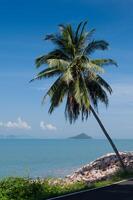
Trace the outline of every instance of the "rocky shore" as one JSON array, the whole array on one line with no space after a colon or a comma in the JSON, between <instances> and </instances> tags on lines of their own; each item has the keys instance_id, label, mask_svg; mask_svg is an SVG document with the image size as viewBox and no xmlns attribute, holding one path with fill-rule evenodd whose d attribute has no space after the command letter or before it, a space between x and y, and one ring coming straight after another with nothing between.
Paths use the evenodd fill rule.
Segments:
<instances>
[{"instance_id":1,"label":"rocky shore","mask_svg":"<svg viewBox=\"0 0 133 200\"><path fill-rule=\"evenodd\" d=\"M105 180L109 178L121 169L120 164L115 154L114 153L110 153L108 154L103 156L88 164L82 167L76 171L71 175L68 175L65 179L66 182L68 183L80 181L84 181L91 184L92 183L97 182L95 181ZM124 163L128 170L133 170L133 152L120 152L121 157Z\"/></svg>"}]
</instances>

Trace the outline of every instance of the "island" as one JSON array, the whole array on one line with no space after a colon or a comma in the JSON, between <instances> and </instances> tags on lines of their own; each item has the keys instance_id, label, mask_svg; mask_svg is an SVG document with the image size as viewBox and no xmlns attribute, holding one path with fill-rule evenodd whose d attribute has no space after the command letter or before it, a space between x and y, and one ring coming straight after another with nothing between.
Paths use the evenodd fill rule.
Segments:
<instances>
[{"instance_id":1,"label":"island","mask_svg":"<svg viewBox=\"0 0 133 200\"><path fill-rule=\"evenodd\" d=\"M70 137L67 139L92 139L92 137L87 135L88 134L82 133L80 134L79 134L75 136Z\"/></svg>"}]
</instances>

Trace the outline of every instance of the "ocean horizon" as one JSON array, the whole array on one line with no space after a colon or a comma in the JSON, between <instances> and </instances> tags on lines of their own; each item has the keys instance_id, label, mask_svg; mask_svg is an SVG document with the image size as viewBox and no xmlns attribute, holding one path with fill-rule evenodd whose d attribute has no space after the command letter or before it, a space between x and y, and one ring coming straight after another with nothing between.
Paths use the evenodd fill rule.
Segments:
<instances>
[{"instance_id":1,"label":"ocean horizon","mask_svg":"<svg viewBox=\"0 0 133 200\"><path fill-rule=\"evenodd\" d=\"M34 178L41 177L39 178L50 177L63 177L70 174L84 165L96 159L101 156L105 155L107 153L113 152L112 148L106 139L89 139L85 140L67 139L0 139L0 178L11 176L22 176ZM133 151L133 139L115 139L114 141L120 152L121 151Z\"/></svg>"}]
</instances>

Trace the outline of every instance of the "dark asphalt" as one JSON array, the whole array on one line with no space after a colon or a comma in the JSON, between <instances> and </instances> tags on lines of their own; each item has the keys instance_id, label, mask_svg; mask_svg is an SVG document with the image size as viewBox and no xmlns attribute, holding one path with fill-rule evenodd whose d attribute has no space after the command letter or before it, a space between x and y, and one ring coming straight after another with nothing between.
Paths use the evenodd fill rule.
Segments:
<instances>
[{"instance_id":1,"label":"dark asphalt","mask_svg":"<svg viewBox=\"0 0 133 200\"><path fill-rule=\"evenodd\" d=\"M50 199L53 200L133 200L133 178L132 180L126 181L121 183L106 187L94 190L81 192L64 196Z\"/></svg>"}]
</instances>

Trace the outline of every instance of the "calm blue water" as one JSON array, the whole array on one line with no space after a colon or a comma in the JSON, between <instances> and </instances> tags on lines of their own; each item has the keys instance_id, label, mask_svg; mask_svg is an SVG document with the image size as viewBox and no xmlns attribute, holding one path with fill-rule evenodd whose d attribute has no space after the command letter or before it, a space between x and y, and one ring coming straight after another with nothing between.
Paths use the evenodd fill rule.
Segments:
<instances>
[{"instance_id":1,"label":"calm blue water","mask_svg":"<svg viewBox=\"0 0 133 200\"><path fill-rule=\"evenodd\" d=\"M21 176L40 177L51 176L60 177L72 173L76 169L87 163L108 152L113 152L110 146L106 140L93 140L95 139L89 140L34 140L30 139L20 140L10 139L12 140L6 139L8 140L0 139L0 177L23 175ZM122 151L133 151L133 140L115 140L117 147Z\"/></svg>"}]
</instances>

